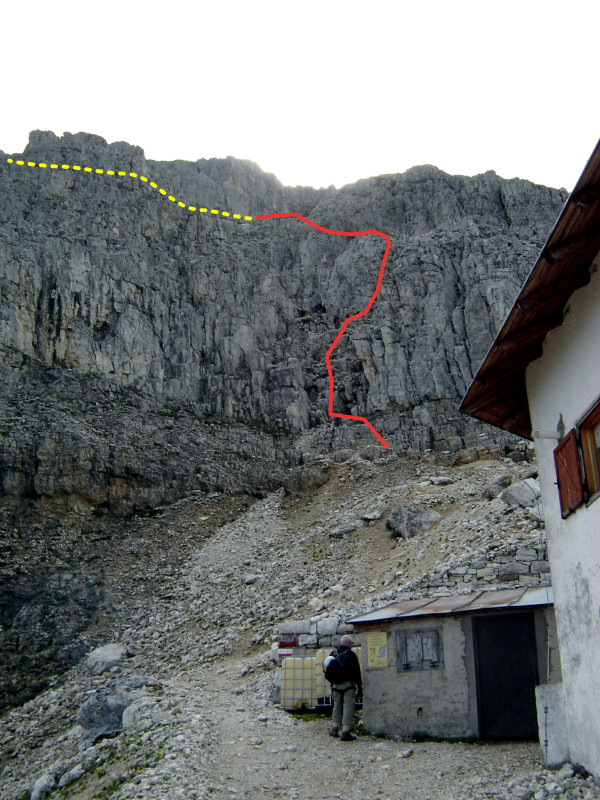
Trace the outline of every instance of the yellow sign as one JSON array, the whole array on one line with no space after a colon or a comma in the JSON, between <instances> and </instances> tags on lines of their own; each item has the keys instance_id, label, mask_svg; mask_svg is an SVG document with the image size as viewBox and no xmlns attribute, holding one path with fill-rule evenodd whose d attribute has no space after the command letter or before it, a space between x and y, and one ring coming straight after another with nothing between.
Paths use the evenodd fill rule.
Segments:
<instances>
[{"instance_id":1,"label":"yellow sign","mask_svg":"<svg viewBox=\"0 0 600 800\"><path fill-rule=\"evenodd\" d=\"M388 668L387 632L383 631L381 632L375 632L367 633L367 669L382 668Z\"/></svg>"}]
</instances>

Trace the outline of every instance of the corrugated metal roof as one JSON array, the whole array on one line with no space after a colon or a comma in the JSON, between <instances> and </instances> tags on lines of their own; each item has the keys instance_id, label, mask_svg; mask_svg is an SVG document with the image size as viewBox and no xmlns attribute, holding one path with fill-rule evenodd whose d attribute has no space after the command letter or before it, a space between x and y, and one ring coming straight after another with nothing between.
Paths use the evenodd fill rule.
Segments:
<instances>
[{"instance_id":1,"label":"corrugated metal roof","mask_svg":"<svg viewBox=\"0 0 600 800\"><path fill-rule=\"evenodd\" d=\"M542 605L553 604L554 600L552 587L548 586L549 587L536 587L528 589L525 595L519 600L511 604L512 607L525 606Z\"/></svg>"},{"instance_id":2,"label":"corrugated metal roof","mask_svg":"<svg viewBox=\"0 0 600 800\"><path fill-rule=\"evenodd\" d=\"M415 610L431 602L429 598L424 599L401 601L369 613L369 621L385 620L397 616L402 616Z\"/></svg>"},{"instance_id":3,"label":"corrugated metal roof","mask_svg":"<svg viewBox=\"0 0 600 800\"><path fill-rule=\"evenodd\" d=\"M412 617L443 614L454 614L501 608L528 607L553 604L553 595L552 586L544 587L522 588L493 591L479 592L467 595L441 597L430 599L400 601L348 620L352 624L370 623L379 621Z\"/></svg>"},{"instance_id":4,"label":"corrugated metal roof","mask_svg":"<svg viewBox=\"0 0 600 800\"><path fill-rule=\"evenodd\" d=\"M515 589L501 590L494 592L488 591L482 593L469 604L469 610L489 609L513 605L522 599L525 593L522 587Z\"/></svg>"},{"instance_id":5,"label":"corrugated metal roof","mask_svg":"<svg viewBox=\"0 0 600 800\"><path fill-rule=\"evenodd\" d=\"M527 438L531 438L531 422L526 391L525 372L527 365L541 356L544 337L550 330L561 325L565 308L573 292L589 283L591 268L600 250L600 145L599 141L575 188L567 201L559 218L515 303L460 405L460 410L469 415Z\"/></svg>"},{"instance_id":6,"label":"corrugated metal roof","mask_svg":"<svg viewBox=\"0 0 600 800\"><path fill-rule=\"evenodd\" d=\"M472 597L468 595L460 595L456 596L440 597L428 602L426 605L402 615L403 616L416 616L424 613L428 614L436 614L455 613L463 609L464 606L469 604Z\"/></svg>"}]
</instances>

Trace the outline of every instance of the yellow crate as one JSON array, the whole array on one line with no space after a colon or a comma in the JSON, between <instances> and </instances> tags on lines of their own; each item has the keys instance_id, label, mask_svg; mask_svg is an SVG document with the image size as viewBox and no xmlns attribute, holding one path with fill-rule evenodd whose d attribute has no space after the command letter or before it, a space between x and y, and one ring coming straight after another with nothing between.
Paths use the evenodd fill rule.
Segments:
<instances>
[{"instance_id":1,"label":"yellow crate","mask_svg":"<svg viewBox=\"0 0 600 800\"><path fill-rule=\"evenodd\" d=\"M322 667L324 659L330 654L332 648L324 648L316 651L314 656L300 657L287 657L282 660L281 705L286 708L298 708L302 704L312 707L317 706L319 698L331 696L331 686L324 676ZM360 647L354 649L360 661L361 654Z\"/></svg>"}]
</instances>

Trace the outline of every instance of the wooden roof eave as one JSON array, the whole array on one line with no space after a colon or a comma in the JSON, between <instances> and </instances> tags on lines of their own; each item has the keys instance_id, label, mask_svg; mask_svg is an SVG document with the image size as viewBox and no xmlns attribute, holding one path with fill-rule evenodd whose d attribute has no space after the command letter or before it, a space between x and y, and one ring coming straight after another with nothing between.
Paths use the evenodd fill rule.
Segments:
<instances>
[{"instance_id":1,"label":"wooden roof eave","mask_svg":"<svg viewBox=\"0 0 600 800\"><path fill-rule=\"evenodd\" d=\"M509 314L459 406L459 411L531 439L531 425L525 383L525 370L529 363L541 356L545 335L563 322L565 307L574 291L586 285L590 279L590 269L600 250L600 144L599 140L573 192L567 200L559 217ZM508 377L511 391L504 391Z\"/></svg>"}]
</instances>

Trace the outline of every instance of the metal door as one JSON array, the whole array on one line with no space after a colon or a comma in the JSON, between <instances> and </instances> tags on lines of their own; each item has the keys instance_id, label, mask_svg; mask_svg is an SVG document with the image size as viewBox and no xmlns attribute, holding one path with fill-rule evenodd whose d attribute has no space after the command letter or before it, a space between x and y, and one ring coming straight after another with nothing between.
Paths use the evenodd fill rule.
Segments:
<instances>
[{"instance_id":1,"label":"metal door","mask_svg":"<svg viewBox=\"0 0 600 800\"><path fill-rule=\"evenodd\" d=\"M538 739L538 732L535 693L535 687L538 681L534 620L532 612L473 617L473 626L475 653L475 666L478 696L479 738L485 740L495 740Z\"/></svg>"}]
</instances>

